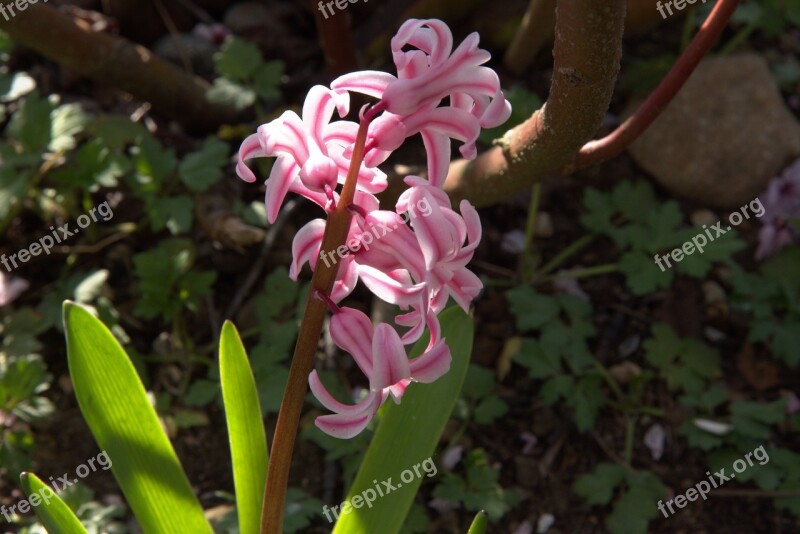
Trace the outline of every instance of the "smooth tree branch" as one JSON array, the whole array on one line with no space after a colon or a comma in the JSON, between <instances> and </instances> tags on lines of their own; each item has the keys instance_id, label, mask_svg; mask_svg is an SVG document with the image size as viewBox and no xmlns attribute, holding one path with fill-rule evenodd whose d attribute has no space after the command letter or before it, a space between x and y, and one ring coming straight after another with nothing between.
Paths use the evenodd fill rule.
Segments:
<instances>
[{"instance_id":1,"label":"smooth tree branch","mask_svg":"<svg viewBox=\"0 0 800 534\"><path fill-rule=\"evenodd\" d=\"M554 73L549 96L545 105L524 123L507 132L495 147L483 153L474 161L459 160L452 163L445 188L455 202L465 199L480 207L498 203L548 176L561 175L605 161L618 155L647 129L674 97L721 34L739 4L739 0L719 0L695 37L664 79L635 114L607 137L593 141L589 141L597 129L608 106L618 70L621 45L624 2L615 1L608 4L589 0L559 0L557 6Z\"/></svg>"},{"instance_id":2,"label":"smooth tree branch","mask_svg":"<svg viewBox=\"0 0 800 534\"><path fill-rule=\"evenodd\" d=\"M469 162L462 160L452 163L444 188L456 205L463 198L478 206L490 205L501 201L560 169L572 161L576 153L597 131L608 108L619 70L626 0L560 0L557 4L553 75L549 96L544 106L525 122L506 133L498 145Z\"/></svg>"},{"instance_id":3,"label":"smooth tree branch","mask_svg":"<svg viewBox=\"0 0 800 534\"><path fill-rule=\"evenodd\" d=\"M179 122L191 130L211 131L221 124L236 122L238 114L234 109L208 102L205 97L208 83L159 58L147 49L123 38L92 31L78 24L69 16L51 6L37 3L7 21L0 18L0 29L8 34L15 43L26 47L82 75L125 91L137 98L150 103L155 112Z\"/></svg>"},{"instance_id":4,"label":"smooth tree branch","mask_svg":"<svg viewBox=\"0 0 800 534\"><path fill-rule=\"evenodd\" d=\"M601 139L589 142L581 149L573 163L564 169L565 173L610 159L620 154L651 125L683 86L719 37L739 4L739 0L719 0L716 4L696 35L666 76L636 112L609 135Z\"/></svg>"}]
</instances>

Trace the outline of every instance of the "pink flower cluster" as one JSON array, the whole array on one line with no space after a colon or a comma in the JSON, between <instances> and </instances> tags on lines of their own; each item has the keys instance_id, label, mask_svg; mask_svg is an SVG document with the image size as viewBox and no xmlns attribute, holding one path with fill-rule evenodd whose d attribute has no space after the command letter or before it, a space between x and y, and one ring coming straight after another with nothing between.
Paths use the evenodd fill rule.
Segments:
<instances>
[{"instance_id":1,"label":"pink flower cluster","mask_svg":"<svg viewBox=\"0 0 800 534\"><path fill-rule=\"evenodd\" d=\"M508 119L511 109L502 92L497 74L483 65L491 55L478 47L478 34L471 34L453 51L453 37L446 24L438 20L408 20L390 42L398 76L376 71L355 72L336 79L329 88L315 85L308 94L300 116L290 111L262 126L241 145L237 170L241 178L252 183L256 178L245 162L254 157L277 157L266 185L267 217L273 223L288 192L302 195L329 212L339 202L338 184L344 184L352 158L359 124L344 120L331 121L335 110L342 119L349 111L350 91L365 94L380 100L371 110L374 118L369 125L363 163L359 170L347 243L357 243L370 228L383 227L392 229L366 249L351 248L341 261L331 295L325 297L334 312L329 328L335 344L350 353L369 382L369 394L354 406L340 403L327 392L315 371L309 377L310 390L332 414L318 417L315 424L329 435L349 439L363 430L389 395L398 403L410 381L433 382L448 371L452 355L441 334L437 317L451 296L466 312L483 284L467 267L481 238L481 223L475 207L463 200L456 212L443 188L450 160L452 139L461 142L460 154L468 159L476 156L476 141L481 129L498 126ZM408 175L404 182L409 186L391 211L380 208L376 195L387 188L387 176L378 168L408 137L420 134L428 156L428 179ZM405 310L394 321L409 330L402 336L389 324L373 325L363 312L335 305L351 293L359 280L378 297ZM326 221L316 218L295 235L290 275L295 280L306 261L316 270ZM427 327L431 338L422 356L408 360L405 347L420 339ZM431 207L427 216L406 218L402 215L424 202Z\"/></svg>"},{"instance_id":2,"label":"pink flower cluster","mask_svg":"<svg viewBox=\"0 0 800 534\"><path fill-rule=\"evenodd\" d=\"M798 223L800 219L800 160L797 160L785 170L782 175L771 180L765 193L761 195L763 201L765 212L762 218L762 227L759 234L759 245L756 252L756 259L761 260L769 257L798 239L800 235L800 227Z\"/></svg>"}]
</instances>

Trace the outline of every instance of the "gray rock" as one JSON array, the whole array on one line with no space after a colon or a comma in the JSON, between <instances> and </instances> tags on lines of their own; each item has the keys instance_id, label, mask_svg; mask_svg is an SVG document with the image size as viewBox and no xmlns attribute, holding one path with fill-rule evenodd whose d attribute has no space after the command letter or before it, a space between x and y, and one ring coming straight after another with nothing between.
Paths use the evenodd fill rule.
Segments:
<instances>
[{"instance_id":1,"label":"gray rock","mask_svg":"<svg viewBox=\"0 0 800 534\"><path fill-rule=\"evenodd\" d=\"M728 209L736 208L751 200L764 190L768 181L790 161L800 155L800 126L785 105L764 60L753 54L705 59L699 66L675 98L655 122L629 149L636 162L654 176L656 180L673 193L687 197L704 205Z\"/></svg>"}]
</instances>

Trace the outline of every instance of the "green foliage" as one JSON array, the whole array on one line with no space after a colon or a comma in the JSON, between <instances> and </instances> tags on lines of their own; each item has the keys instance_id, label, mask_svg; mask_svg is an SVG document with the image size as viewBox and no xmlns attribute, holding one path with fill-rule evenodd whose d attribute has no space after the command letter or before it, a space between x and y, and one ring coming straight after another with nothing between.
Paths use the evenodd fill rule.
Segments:
<instances>
[{"instance_id":1,"label":"green foliage","mask_svg":"<svg viewBox=\"0 0 800 534\"><path fill-rule=\"evenodd\" d=\"M315 517L317 517L324 504L323 502L318 499L311 497L302 490L295 488L287 489L286 506L284 514L284 526L283 530L288 534L293 534L299 532L305 532Z\"/></svg>"},{"instance_id":2,"label":"green foliage","mask_svg":"<svg viewBox=\"0 0 800 534\"><path fill-rule=\"evenodd\" d=\"M485 534L488 526L488 516L486 512L482 509L476 516L468 531L468 534Z\"/></svg>"},{"instance_id":3,"label":"green foliage","mask_svg":"<svg viewBox=\"0 0 800 534\"><path fill-rule=\"evenodd\" d=\"M220 77L216 79L207 94L208 101L229 105L239 109L243 109L255 104L258 99L269 100L274 100L280 97L279 87L280 79L283 74L284 66L280 60L265 62L256 46L243 40L233 37L227 40L220 51L215 57L216 70Z\"/></svg>"},{"instance_id":4,"label":"green foliage","mask_svg":"<svg viewBox=\"0 0 800 534\"><path fill-rule=\"evenodd\" d=\"M763 32L766 37L772 38L776 37L788 28L800 26L800 3L796 0L757 0L743 5L735 11L732 18L733 22L753 27Z\"/></svg>"},{"instance_id":5,"label":"green foliage","mask_svg":"<svg viewBox=\"0 0 800 534\"><path fill-rule=\"evenodd\" d=\"M70 374L79 406L98 445L113 462L111 469L144 531L173 531L212 532L174 451L162 428L140 380L128 357L107 328L86 310L72 303L64 303L64 318Z\"/></svg>"},{"instance_id":6,"label":"green foliage","mask_svg":"<svg viewBox=\"0 0 800 534\"><path fill-rule=\"evenodd\" d=\"M433 493L434 497L461 504L466 510L474 512L485 511L490 521L494 522L499 520L512 508L518 504L518 498L515 492L503 489L498 482L500 474L500 470L490 465L484 449L475 449L470 451L464 460L464 464L466 472L464 479L452 473L445 473L442 480L436 487Z\"/></svg>"},{"instance_id":7,"label":"green foliage","mask_svg":"<svg viewBox=\"0 0 800 534\"><path fill-rule=\"evenodd\" d=\"M266 438L255 383L248 359L238 333L232 323L226 322L223 327L219 347L220 373L231 452L239 518L239 527L241 534L258 534L260 527L260 521L268 458Z\"/></svg>"},{"instance_id":8,"label":"green foliage","mask_svg":"<svg viewBox=\"0 0 800 534\"><path fill-rule=\"evenodd\" d=\"M203 297L209 293L216 278L216 272L210 271L201 272L192 270L195 260L195 249L191 241L183 239L172 239L160 242L154 249L135 255L133 259L135 271L138 279L141 298L134 312L142 318L151 319L160 315L165 321L172 321L184 308L195 313Z\"/></svg>"},{"instance_id":9,"label":"green foliage","mask_svg":"<svg viewBox=\"0 0 800 534\"><path fill-rule=\"evenodd\" d=\"M221 179L223 175L222 168L228 161L229 149L226 144L214 138L208 138L201 149L186 156L179 166L179 172L180 178L191 191L198 192L205 191Z\"/></svg>"},{"instance_id":10,"label":"green foliage","mask_svg":"<svg viewBox=\"0 0 800 534\"><path fill-rule=\"evenodd\" d=\"M490 424L508 412L508 406L506 402L493 392L495 385L494 373L482 367L470 363L462 390L462 397L459 401L457 411L464 419L472 419L475 423L483 425Z\"/></svg>"},{"instance_id":11,"label":"green foliage","mask_svg":"<svg viewBox=\"0 0 800 534\"><path fill-rule=\"evenodd\" d=\"M645 95L650 93L661 81L673 66L677 58L676 54L668 53L649 58L639 60L626 67L621 74L621 86L626 89L637 95Z\"/></svg>"},{"instance_id":12,"label":"green foliage","mask_svg":"<svg viewBox=\"0 0 800 534\"><path fill-rule=\"evenodd\" d=\"M602 378L595 370L594 360L588 346L588 341L596 332L591 320L592 305L571 295L560 295L552 296L540 293L528 286L519 286L506 293L511 312L515 316L518 331L533 331L535 337L527 337L523 339L519 352L513 360L527 368L531 377L545 381L541 391L542 400L551 405L562 398L572 410L579 430L585 432L593 427L599 410L606 402L601 388Z\"/></svg>"},{"instance_id":13,"label":"green foliage","mask_svg":"<svg viewBox=\"0 0 800 534\"><path fill-rule=\"evenodd\" d=\"M646 360L660 370L661 376L666 379L669 387L672 391L682 391L690 397L701 394L705 387L706 381L720 376L720 362L718 353L701 342L695 340L678 338L670 327L664 324L656 324L652 327L653 337L644 342Z\"/></svg>"},{"instance_id":14,"label":"green foliage","mask_svg":"<svg viewBox=\"0 0 800 534\"><path fill-rule=\"evenodd\" d=\"M800 269L800 251L796 248L786 248L761 266L760 273L748 273L741 269L736 269L733 279L734 291L731 300L733 306L752 315L748 339L752 342L761 342L768 346L776 359L784 362L791 367L797 367L800 362L800 353L796 350L800 342L800 286L796 274Z\"/></svg>"},{"instance_id":15,"label":"green foliage","mask_svg":"<svg viewBox=\"0 0 800 534\"><path fill-rule=\"evenodd\" d=\"M20 477L21 484L26 495L30 499L32 495L35 500L41 503L33 509L47 530L64 534L82 534L87 532L73 512L52 489L48 487L34 474L22 473ZM42 498L47 499L42 502Z\"/></svg>"},{"instance_id":16,"label":"green foliage","mask_svg":"<svg viewBox=\"0 0 800 534\"><path fill-rule=\"evenodd\" d=\"M649 522L660 515L656 503L665 497L666 489L659 478L651 472L630 470L620 464L599 463L593 473L582 475L573 486L573 490L591 505L608 505L617 494L611 514L606 518L605 525L612 534L631 534L646 533Z\"/></svg>"},{"instance_id":17,"label":"green foliage","mask_svg":"<svg viewBox=\"0 0 800 534\"><path fill-rule=\"evenodd\" d=\"M620 270L626 277L628 284L635 294L640 295L670 286L676 273L697 277L705 276L715 261L729 262L732 254L744 248L744 243L737 238L733 230L713 239L706 239L707 243L702 253L695 249L691 255L685 255L679 263L669 260L672 268L665 264L665 271L661 270L654 261L654 256L668 254L700 234L706 235L703 228L684 228L682 224L683 218L676 201L659 202L651 186L646 182L622 182L609 194L591 188L586 190L583 201L586 212L581 217L581 222L588 231L609 236L622 253L619 263Z\"/></svg>"}]
</instances>

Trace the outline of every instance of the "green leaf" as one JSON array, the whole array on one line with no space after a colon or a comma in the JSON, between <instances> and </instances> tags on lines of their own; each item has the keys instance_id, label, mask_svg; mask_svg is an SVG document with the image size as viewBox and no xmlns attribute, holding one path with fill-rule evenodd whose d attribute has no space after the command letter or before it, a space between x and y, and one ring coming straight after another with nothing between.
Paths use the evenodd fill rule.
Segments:
<instances>
[{"instance_id":1,"label":"green leaf","mask_svg":"<svg viewBox=\"0 0 800 534\"><path fill-rule=\"evenodd\" d=\"M731 421L736 431L751 437L765 440L770 438L771 432L770 425L782 422L786 417L785 406L786 400L782 398L770 403L764 403L742 400L736 400L730 403Z\"/></svg>"},{"instance_id":2,"label":"green leaf","mask_svg":"<svg viewBox=\"0 0 800 534\"><path fill-rule=\"evenodd\" d=\"M96 139L104 146L111 150L119 151L123 149L128 145L134 143L137 139L151 135L142 124L131 121L128 117L115 115L96 116L89 127L89 129Z\"/></svg>"},{"instance_id":3,"label":"green leaf","mask_svg":"<svg viewBox=\"0 0 800 534\"><path fill-rule=\"evenodd\" d=\"M629 488L615 503L612 513L606 520L606 526L611 534L646 534L649 521L660 515L655 503L665 495L666 491L659 478L650 472L633 472L628 474L627 479Z\"/></svg>"},{"instance_id":4,"label":"green leaf","mask_svg":"<svg viewBox=\"0 0 800 534\"><path fill-rule=\"evenodd\" d=\"M196 192L205 191L223 177L222 169L228 162L228 145L214 138L210 138L205 141L201 150L191 153L184 158L179 167L179 177L189 189Z\"/></svg>"},{"instance_id":5,"label":"green leaf","mask_svg":"<svg viewBox=\"0 0 800 534\"><path fill-rule=\"evenodd\" d=\"M255 382L246 353L236 328L230 321L226 321L222 329L219 352L221 384L230 444L240 530L241 534L258 534L260 526L260 520L268 459L266 437Z\"/></svg>"},{"instance_id":6,"label":"green leaf","mask_svg":"<svg viewBox=\"0 0 800 534\"><path fill-rule=\"evenodd\" d=\"M599 463L592 474L584 474L577 480L573 487L574 492L584 498L591 505L604 505L609 503L613 497L613 493L615 488L623 483L626 475L624 467L617 464Z\"/></svg>"},{"instance_id":7,"label":"green leaf","mask_svg":"<svg viewBox=\"0 0 800 534\"><path fill-rule=\"evenodd\" d=\"M559 311L558 301L554 298L537 292L529 286L520 286L506 292L506 297L509 303L510 311L516 318L517 328L521 331L539 329L549 322L558 317Z\"/></svg>"},{"instance_id":8,"label":"green leaf","mask_svg":"<svg viewBox=\"0 0 800 534\"><path fill-rule=\"evenodd\" d=\"M610 195L593 188L587 188L584 193L583 204L586 213L582 214L580 218L581 224L588 230L593 233L610 234L615 228L612 219L615 213L615 209L612 205Z\"/></svg>"},{"instance_id":9,"label":"green leaf","mask_svg":"<svg viewBox=\"0 0 800 534\"><path fill-rule=\"evenodd\" d=\"M160 231L166 227L172 235L177 235L189 232L191 230L194 219L194 203L191 197L187 195L180 195L172 197L153 198L149 205L149 211L152 227L154 231Z\"/></svg>"},{"instance_id":10,"label":"green leaf","mask_svg":"<svg viewBox=\"0 0 800 534\"><path fill-rule=\"evenodd\" d=\"M603 406L605 398L601 388L602 378L596 375L589 375L581 379L576 385L573 396L570 401L574 409L576 426L580 432L586 432L594 427L599 409Z\"/></svg>"},{"instance_id":11,"label":"green leaf","mask_svg":"<svg viewBox=\"0 0 800 534\"><path fill-rule=\"evenodd\" d=\"M64 302L64 316L69 370L79 407L98 445L113 463L111 469L143 531L148 532L187 532L208 533L212 532L189 482L148 398L145 390L129 358L108 329L87 310L70 302Z\"/></svg>"},{"instance_id":12,"label":"green leaf","mask_svg":"<svg viewBox=\"0 0 800 534\"><path fill-rule=\"evenodd\" d=\"M477 514L470 527L467 534L485 534L487 529L488 523L488 516L486 512L482 510Z\"/></svg>"},{"instance_id":13,"label":"green leaf","mask_svg":"<svg viewBox=\"0 0 800 534\"><path fill-rule=\"evenodd\" d=\"M279 61L270 61L260 66L254 74L254 84L258 96L265 100L277 100L280 96L279 86L281 78L283 74L284 68L283 62Z\"/></svg>"},{"instance_id":14,"label":"green leaf","mask_svg":"<svg viewBox=\"0 0 800 534\"><path fill-rule=\"evenodd\" d=\"M659 207L653 188L648 181L641 180L636 182L624 181L617 185L611 195L613 204L618 212L622 214L629 221L645 222L650 214Z\"/></svg>"},{"instance_id":15,"label":"green leaf","mask_svg":"<svg viewBox=\"0 0 800 534\"><path fill-rule=\"evenodd\" d=\"M451 368L447 374L432 384L412 383L407 390L400 405L389 403L384 407L379 425L348 495L349 500L374 487L373 480L383 481L391 477L395 482L406 472L431 458L458 397L466 374L473 341L473 319L454 306L441 314L442 336L448 340L452 356ZM384 534L396 534L400 529L423 479L415 475L412 481L376 500L371 507L354 508L350 514L340 516L333 531L337 534L371 534L377 532ZM428 342L424 339L416 344L411 354L420 354Z\"/></svg>"},{"instance_id":16,"label":"green leaf","mask_svg":"<svg viewBox=\"0 0 800 534\"><path fill-rule=\"evenodd\" d=\"M51 140L51 113L54 107L47 99L40 96L37 90L19 102L19 109L13 114L6 131L8 136L19 141L27 152L38 153L44 152Z\"/></svg>"},{"instance_id":17,"label":"green leaf","mask_svg":"<svg viewBox=\"0 0 800 534\"><path fill-rule=\"evenodd\" d=\"M242 110L251 106L255 103L257 95L253 90L225 78L216 78L213 82L212 86L206 91L206 98L209 102L233 107L238 110Z\"/></svg>"},{"instance_id":18,"label":"green leaf","mask_svg":"<svg viewBox=\"0 0 800 534\"><path fill-rule=\"evenodd\" d=\"M79 104L65 104L54 110L51 114L51 140L48 149L53 152L64 151L68 151L74 149L76 145L75 137L82 132L90 120L90 116L84 112Z\"/></svg>"},{"instance_id":19,"label":"green leaf","mask_svg":"<svg viewBox=\"0 0 800 534\"><path fill-rule=\"evenodd\" d=\"M20 478L21 484L35 513L48 532L62 534L87 534L86 530L70 508L52 489L41 481L34 473L21 473Z\"/></svg>"},{"instance_id":20,"label":"green leaf","mask_svg":"<svg viewBox=\"0 0 800 534\"><path fill-rule=\"evenodd\" d=\"M479 403L475 410L474 417L475 422L479 424L489 424L506 414L509 408L507 403L503 400L496 396L490 396Z\"/></svg>"},{"instance_id":21,"label":"green leaf","mask_svg":"<svg viewBox=\"0 0 800 534\"><path fill-rule=\"evenodd\" d=\"M476 399L482 399L490 394L493 389L495 384L494 373L491 371L474 363L470 363L462 389L462 395L469 398Z\"/></svg>"},{"instance_id":22,"label":"green leaf","mask_svg":"<svg viewBox=\"0 0 800 534\"><path fill-rule=\"evenodd\" d=\"M521 364L528 367L530 376L534 378L544 379L561 373L561 369L559 351L545 350L542 344L534 339L528 338L523 338L520 351L513 359Z\"/></svg>"},{"instance_id":23,"label":"green leaf","mask_svg":"<svg viewBox=\"0 0 800 534\"><path fill-rule=\"evenodd\" d=\"M233 37L226 40L221 49L215 56L214 59L217 72L222 76L234 81L243 81L252 76L263 62L261 54L258 48L254 45L244 40Z\"/></svg>"},{"instance_id":24,"label":"green leaf","mask_svg":"<svg viewBox=\"0 0 800 534\"><path fill-rule=\"evenodd\" d=\"M177 159L172 149L164 148L156 138L149 134L143 136L135 152L134 160L136 165L136 169L140 176L141 186L140 190L155 192L161 184L175 169L177 165Z\"/></svg>"},{"instance_id":25,"label":"green leaf","mask_svg":"<svg viewBox=\"0 0 800 534\"><path fill-rule=\"evenodd\" d=\"M656 265L652 256L640 251L630 251L623 255L618 264L619 269L626 277L627 284L635 294L640 295L652 292L659 288L664 288L669 287L674 276L674 272L668 269L663 272Z\"/></svg>"}]
</instances>

